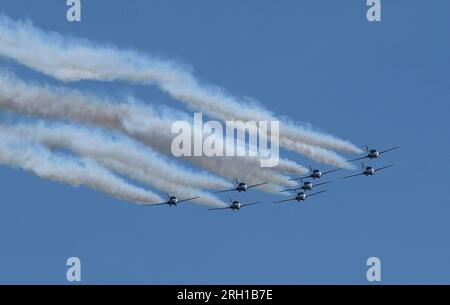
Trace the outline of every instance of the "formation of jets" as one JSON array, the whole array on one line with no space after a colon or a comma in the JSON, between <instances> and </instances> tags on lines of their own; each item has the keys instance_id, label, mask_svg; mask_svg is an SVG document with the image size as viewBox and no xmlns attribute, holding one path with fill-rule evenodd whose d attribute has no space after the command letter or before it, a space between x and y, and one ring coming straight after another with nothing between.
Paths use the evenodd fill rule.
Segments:
<instances>
[{"instance_id":1,"label":"formation of jets","mask_svg":"<svg viewBox=\"0 0 450 305\"><path fill-rule=\"evenodd\" d=\"M309 197L311 196L320 194L325 192L328 190L324 190L322 191L310 194L308 194L305 192L301 191L297 193L295 197L283 200L274 201L274 203L281 203L291 201L298 201L296 202L304 201Z\"/></svg>"},{"instance_id":2,"label":"formation of jets","mask_svg":"<svg viewBox=\"0 0 450 305\"><path fill-rule=\"evenodd\" d=\"M249 203L244 203L244 204L237 200L232 200L230 197L230 204L228 207L218 208L211 208L208 210L223 210L230 209L234 211L236 210L240 210L242 208L247 206L254 205L262 203L262 201L258 201Z\"/></svg>"},{"instance_id":3,"label":"formation of jets","mask_svg":"<svg viewBox=\"0 0 450 305\"><path fill-rule=\"evenodd\" d=\"M367 153L365 156L350 160L347 162L351 162L368 158L370 160L378 158L383 154L388 152L400 148L397 146L383 151L379 151L375 149L368 149L370 148L366 145L365 144L364 148Z\"/></svg>"},{"instance_id":4,"label":"formation of jets","mask_svg":"<svg viewBox=\"0 0 450 305\"><path fill-rule=\"evenodd\" d=\"M301 180L308 178L319 179L324 175L341 170L341 168L334 169L326 171L322 171L318 169L313 169L310 167L309 166L310 172L311 173L306 176L297 178L288 179L290 180L288 181Z\"/></svg>"},{"instance_id":5,"label":"formation of jets","mask_svg":"<svg viewBox=\"0 0 450 305\"><path fill-rule=\"evenodd\" d=\"M184 199L179 199L175 196L171 195L168 193L167 194L167 201L159 203L154 204L150 204L153 206L164 205L172 206L176 206L180 203L189 201L201 198L199 197L195 197Z\"/></svg>"},{"instance_id":6,"label":"formation of jets","mask_svg":"<svg viewBox=\"0 0 450 305\"><path fill-rule=\"evenodd\" d=\"M266 182L250 185L248 185L244 182L239 182L239 180L237 179L235 179L235 187L230 189L217 191L214 193L221 193L235 191L241 192L245 192L249 189L255 187L267 184L270 182Z\"/></svg>"},{"instance_id":7,"label":"formation of jets","mask_svg":"<svg viewBox=\"0 0 450 305\"><path fill-rule=\"evenodd\" d=\"M286 192L302 190L305 191L310 191L314 188L312 187L319 187L317 186L328 184L333 182L333 180L324 182L323 183L313 184L312 182L308 181L303 182L303 178L302 181L303 185L302 185L299 187L282 190L279 192Z\"/></svg>"},{"instance_id":8,"label":"formation of jets","mask_svg":"<svg viewBox=\"0 0 450 305\"><path fill-rule=\"evenodd\" d=\"M305 180L310 178L314 180L323 178L322 176L341 170L343 168L339 168L323 171L319 169L313 169L309 167L309 173L305 176L289 179L289 181L295 181L299 180L302 182L296 187L279 191L282 192L294 192L293 197L281 200L274 201L273 203L283 203L291 201L301 202L312 196L318 195L327 192L327 190L323 190L313 193L307 193L318 187L334 182L332 179L321 183L315 183ZM252 188L269 184L269 182L263 182L250 185L242 181L235 179L234 181L235 185L233 188L215 191L215 193L236 192L240 193L245 192ZM366 145L364 147L366 154L355 159L349 160L346 162L352 162L365 159L369 159L371 160L379 158L381 155L399 148L398 146L397 146L381 151L375 149L371 149ZM359 176L372 176L379 171L392 167L395 164L391 164L380 167L367 166L362 162L362 171L358 173L342 177L342 179L346 179ZM256 205L262 203L261 201L242 203L238 200L234 200L230 198L229 206L216 208L210 208L209 211L226 210L239 211L241 208ZM179 199L175 196L167 194L167 201L155 204L151 204L151 206L161 205L176 206L180 203L198 199L201 197L196 197L181 199Z\"/></svg>"},{"instance_id":9,"label":"formation of jets","mask_svg":"<svg viewBox=\"0 0 450 305\"><path fill-rule=\"evenodd\" d=\"M392 164L378 168L375 168L371 166L368 166L366 167L363 162L362 165L362 169L364 170L360 173L343 177L342 178L344 179L358 176L363 175L367 176L371 176L375 174L375 172L394 166L394 164Z\"/></svg>"}]
</instances>

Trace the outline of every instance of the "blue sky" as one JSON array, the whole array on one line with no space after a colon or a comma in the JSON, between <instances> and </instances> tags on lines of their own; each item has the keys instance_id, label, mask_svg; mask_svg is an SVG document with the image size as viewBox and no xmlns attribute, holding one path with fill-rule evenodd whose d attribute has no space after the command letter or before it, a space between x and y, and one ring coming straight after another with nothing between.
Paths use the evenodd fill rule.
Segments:
<instances>
[{"instance_id":1,"label":"blue sky","mask_svg":"<svg viewBox=\"0 0 450 305\"><path fill-rule=\"evenodd\" d=\"M259 1L253 0L203 1L82 1L82 23L68 23L65 18L65 1L12 1L0 0L0 11L14 19L30 19L41 28L163 56L190 65L201 80L224 88L233 95L254 98L275 112L305 122L361 145L367 143L383 149L398 144L402 148L370 163L379 166L394 162L397 166L370 178L359 178L330 185L326 194L317 197L302 206L293 203L281 206L269 204L277 197L253 191L238 197L244 201L263 200L266 204L237 212L210 213L203 206L187 205L174 208L144 208L116 200L83 187L77 189L43 180L22 171L0 166L2 193L0 205L0 283L65 283L66 259L75 255L82 260L82 283L218 284L223 283L299 284L304 283L366 283L366 259L374 255L381 258L383 283L450 283L450 247L448 240L450 207L446 191L449 170L448 155L449 148L450 44L448 37L450 3L446 1L382 1L382 22L372 23L367 22L365 1ZM132 93L142 100L182 108L180 104L153 87L119 83L80 82L66 86L103 92ZM56 84L54 80L5 60L0 60L0 65L9 68L23 78ZM316 165L300 156L282 152L300 163Z\"/></svg>"}]
</instances>

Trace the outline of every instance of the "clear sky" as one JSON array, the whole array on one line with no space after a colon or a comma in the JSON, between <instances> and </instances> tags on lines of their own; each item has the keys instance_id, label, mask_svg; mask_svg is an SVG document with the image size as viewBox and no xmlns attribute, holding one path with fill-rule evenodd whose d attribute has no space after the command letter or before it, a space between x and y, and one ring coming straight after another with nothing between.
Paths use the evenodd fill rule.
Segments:
<instances>
[{"instance_id":1,"label":"clear sky","mask_svg":"<svg viewBox=\"0 0 450 305\"><path fill-rule=\"evenodd\" d=\"M14 19L31 19L38 27L170 58L191 65L201 80L224 88L235 96L254 98L276 113L288 115L300 122L307 122L359 145L371 144L381 149L397 145L402 148L370 163L381 166L392 162L397 165L371 178L361 177L328 185L329 192L315 198L301 206L295 203L278 206L269 203L278 197L252 191L238 197L244 201L263 200L266 204L242 210L238 213L228 211L213 213L198 205L146 208L119 201L84 187L76 188L43 180L22 171L1 166L0 235L0 283L65 283L66 259L75 255L82 260L82 283L153 283L174 284L259 283L263 284L338 283L366 283L366 259L374 255L382 259L382 283L450 283L450 208L448 199L450 86L450 1L413 0L382 1L382 22L372 23L367 22L365 1L288 1L234 0L156 1L82 0L82 23L68 23L65 18L65 1L0 1L0 11ZM66 86L105 92L125 92L134 94L142 100L182 108L180 104L153 87L120 83L80 82ZM54 80L8 61L0 60L0 66L7 67L23 78L56 84ZM302 164L317 165L298 155L282 153Z\"/></svg>"}]
</instances>

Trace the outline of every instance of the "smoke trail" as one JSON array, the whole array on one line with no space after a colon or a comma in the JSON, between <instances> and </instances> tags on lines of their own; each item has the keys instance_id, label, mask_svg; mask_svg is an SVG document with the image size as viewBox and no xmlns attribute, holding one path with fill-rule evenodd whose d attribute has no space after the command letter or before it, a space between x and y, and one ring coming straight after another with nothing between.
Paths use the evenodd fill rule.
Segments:
<instances>
[{"instance_id":1,"label":"smoke trail","mask_svg":"<svg viewBox=\"0 0 450 305\"><path fill-rule=\"evenodd\" d=\"M12 133L23 138L48 146L53 149L68 149L78 154L93 160L110 170L127 176L133 179L152 186L164 192L176 192L177 195L185 197L202 197L196 201L213 206L221 206L225 204L219 199L195 188L201 187L220 188L230 187L231 184L207 174L198 175L157 156L151 151L144 147L140 147L123 137L117 136L113 138L94 131L57 124L47 126L41 123L35 125L25 124L10 126L0 126L0 133Z\"/></svg>"},{"instance_id":2,"label":"smoke trail","mask_svg":"<svg viewBox=\"0 0 450 305\"><path fill-rule=\"evenodd\" d=\"M80 123L98 125L106 128L120 131L140 141L162 153L171 154L170 148L173 135L169 132L173 119L169 117L162 117L150 108L135 103L127 104L114 103L105 99L100 99L94 96L84 95L80 92L30 85L23 82L10 75L0 73L0 108L33 116L66 120ZM220 175L230 178L240 177L245 174L248 183L256 183L265 180L276 184L290 186L286 176L278 174L270 170L254 166L259 159L254 158L208 157L188 157L192 162ZM264 189L270 189L266 185Z\"/></svg>"},{"instance_id":3,"label":"smoke trail","mask_svg":"<svg viewBox=\"0 0 450 305\"><path fill-rule=\"evenodd\" d=\"M147 175L153 175L176 185L185 186L195 188L202 188L209 189L230 187L230 183L220 178L211 175L205 172L196 173L157 154L147 147L143 146L120 135L109 136L104 133L90 129L69 126L61 124L46 125L42 123L35 125L18 125L10 127L4 127L0 125L0 128L26 136L43 143L52 147L65 148L69 149L77 153L93 159L113 159L125 164L133 168L139 169Z\"/></svg>"},{"instance_id":4,"label":"smoke trail","mask_svg":"<svg viewBox=\"0 0 450 305\"><path fill-rule=\"evenodd\" d=\"M280 159L278 165L274 168L277 170L281 172L293 174L303 174L307 172L308 170L304 167L294 161L286 159Z\"/></svg>"},{"instance_id":5,"label":"smoke trail","mask_svg":"<svg viewBox=\"0 0 450 305\"><path fill-rule=\"evenodd\" d=\"M168 191L170 194L179 196L180 200L183 199L195 197L201 197L192 201L214 207L223 207L227 205L220 199L213 195L194 188L188 187L164 180L150 174L141 169L132 167L126 164L113 159L105 158L107 159L96 159L100 164L118 173L120 173L140 182L150 185L162 191Z\"/></svg>"},{"instance_id":6,"label":"smoke trail","mask_svg":"<svg viewBox=\"0 0 450 305\"><path fill-rule=\"evenodd\" d=\"M85 185L91 188L105 193L115 198L141 204L151 204L163 201L158 195L127 183L91 161L87 160L81 160L77 162L68 158L59 157L52 154L41 146L25 142L19 138L1 133L0 136L0 163L21 168L45 179L68 184L74 186Z\"/></svg>"},{"instance_id":7,"label":"smoke trail","mask_svg":"<svg viewBox=\"0 0 450 305\"><path fill-rule=\"evenodd\" d=\"M281 139L280 141L285 147L289 147L292 151L302 152L302 154L317 162L322 163L328 164L340 168L352 169L355 167L343 158L337 154L335 152L318 147L314 147L310 145L296 142L286 139Z\"/></svg>"},{"instance_id":8,"label":"smoke trail","mask_svg":"<svg viewBox=\"0 0 450 305\"><path fill-rule=\"evenodd\" d=\"M47 33L35 27L29 22L15 22L5 17L0 17L0 55L10 58L26 66L63 81L94 80L101 80L105 81L120 80L142 83L153 83L172 97L185 103L192 107L221 120L264 121L281 121L266 110L255 105L239 101L215 87L200 84L189 72L173 62L145 56L129 50L120 50L110 47L98 46L86 41L74 39L67 39L55 33ZM362 151L347 141L284 121L281 126L280 139L295 142L299 142L312 146L355 153ZM300 147L288 145L284 147L302 154L304 150ZM316 151L314 155L319 155L321 151Z\"/></svg>"}]
</instances>

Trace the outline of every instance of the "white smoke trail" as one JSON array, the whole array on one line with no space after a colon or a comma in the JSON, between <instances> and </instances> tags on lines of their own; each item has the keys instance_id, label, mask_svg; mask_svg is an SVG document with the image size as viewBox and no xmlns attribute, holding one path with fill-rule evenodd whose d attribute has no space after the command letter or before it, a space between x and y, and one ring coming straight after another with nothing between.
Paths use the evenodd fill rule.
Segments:
<instances>
[{"instance_id":1,"label":"white smoke trail","mask_svg":"<svg viewBox=\"0 0 450 305\"><path fill-rule=\"evenodd\" d=\"M162 201L162 198L151 192L129 184L93 162L86 159L78 162L68 158L56 156L46 149L39 145L28 143L18 138L8 134L0 133L0 163L19 168L29 171L42 178L75 186L84 185L91 188L105 193L115 198L141 204L153 204Z\"/></svg>"},{"instance_id":2,"label":"white smoke trail","mask_svg":"<svg viewBox=\"0 0 450 305\"><path fill-rule=\"evenodd\" d=\"M274 169L275 169L283 173L296 174L304 174L308 172L306 168L299 164L294 161L287 159L279 159L279 163L278 164Z\"/></svg>"},{"instance_id":3,"label":"white smoke trail","mask_svg":"<svg viewBox=\"0 0 450 305\"><path fill-rule=\"evenodd\" d=\"M118 173L120 173L140 182L147 184L162 191L167 191L172 195L178 196L180 200L195 197L201 197L191 201L214 207L223 207L227 205L220 199L213 195L194 188L188 187L164 180L150 174L141 169L132 167L114 159L107 158L103 159L97 159L96 161L107 168Z\"/></svg>"},{"instance_id":4,"label":"white smoke trail","mask_svg":"<svg viewBox=\"0 0 450 305\"><path fill-rule=\"evenodd\" d=\"M322 163L328 164L340 168L352 169L355 167L348 162L342 157L335 153L335 152L318 147L314 147L310 145L292 141L288 139L281 139L280 141L285 147L289 147L296 151L302 151L302 154L317 162Z\"/></svg>"},{"instance_id":5,"label":"white smoke trail","mask_svg":"<svg viewBox=\"0 0 450 305\"><path fill-rule=\"evenodd\" d=\"M170 132L171 121L175 120L168 117L162 117L150 108L135 103L127 104L116 103L90 95L85 95L78 91L38 86L25 83L10 75L0 72L0 108L33 116L66 120L73 122L98 125L106 128L120 131L139 140L160 152L171 155L171 143L173 136ZM292 185L285 176L254 165L259 159L253 158L211 157L188 157L191 161L217 174L230 178L242 177L244 173L248 183L256 183L262 180L288 186ZM261 188L269 190L273 186L265 186Z\"/></svg>"},{"instance_id":6,"label":"white smoke trail","mask_svg":"<svg viewBox=\"0 0 450 305\"><path fill-rule=\"evenodd\" d=\"M0 125L0 133L14 134L21 137L47 146L53 149L68 149L78 154L93 160L110 170L127 176L135 180L152 186L164 192L175 192L178 196L189 197L202 197L196 201L212 206L225 206L221 200L209 194L202 192L197 188L229 188L231 184L207 174L196 174L185 169L164 158L159 157L145 147L141 147L121 136L109 137L97 131L80 128L59 124L47 125L41 123L37 124L24 124L9 126Z\"/></svg>"},{"instance_id":7,"label":"white smoke trail","mask_svg":"<svg viewBox=\"0 0 450 305\"><path fill-rule=\"evenodd\" d=\"M254 105L237 100L218 88L201 84L187 70L172 62L148 57L129 50L119 50L115 48L95 45L87 41L72 39L67 39L55 33L47 33L35 27L29 22L15 22L4 16L0 18L0 55L10 58L26 66L63 81L94 80L110 81L115 80L120 80L143 83L154 83L174 98L184 102L190 106L220 120L265 121L281 121L266 110ZM323 148L355 153L362 151L349 142L330 135L321 133L283 121L280 132L280 139L310 145L306 150L311 150L316 146ZM285 148L303 154L305 150L298 146L285 145ZM313 155L320 155L322 151L316 151Z\"/></svg>"}]
</instances>

